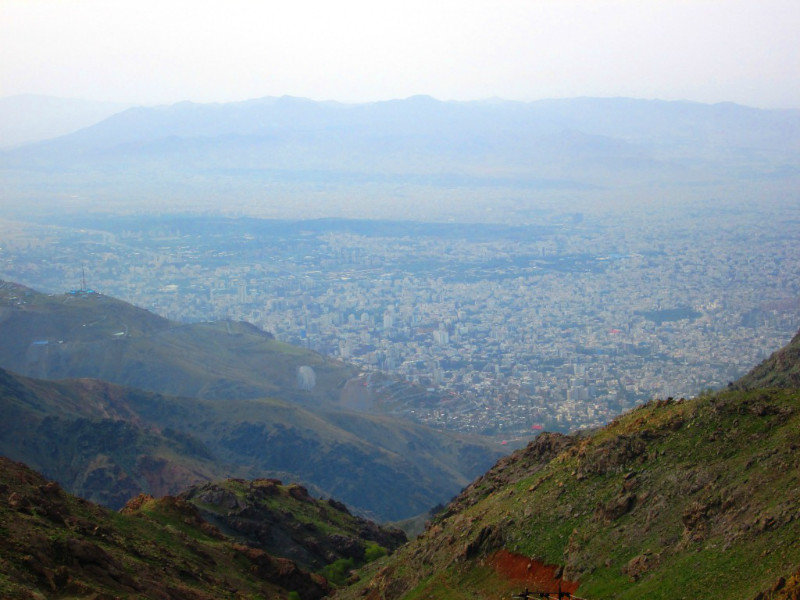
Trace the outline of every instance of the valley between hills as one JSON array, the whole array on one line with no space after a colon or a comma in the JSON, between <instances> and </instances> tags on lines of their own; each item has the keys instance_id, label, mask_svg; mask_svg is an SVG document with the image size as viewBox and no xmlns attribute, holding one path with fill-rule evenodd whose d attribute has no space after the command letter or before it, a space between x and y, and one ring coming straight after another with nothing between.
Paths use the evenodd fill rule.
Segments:
<instances>
[{"instance_id":1,"label":"valley between hills","mask_svg":"<svg viewBox=\"0 0 800 600\"><path fill-rule=\"evenodd\" d=\"M7 282L0 289L0 366L19 373L48 378L48 382L0 370L0 398L5 416L0 437L0 453L25 463L59 482L69 491L113 508L120 508L131 496L142 492L158 495L179 493L189 485L231 476L251 478L266 477L301 483L318 495L338 498L360 513L386 521L411 518L450 498L503 454L498 444L486 438L439 431L380 413L380 398L364 391L353 368L310 351L274 341L270 335L248 324L228 322L179 325L120 301L94 293L51 296ZM316 374L312 390L297 378L304 368ZM361 413L348 408L356 393Z\"/></svg>"},{"instance_id":2,"label":"valley between hills","mask_svg":"<svg viewBox=\"0 0 800 600\"><path fill-rule=\"evenodd\" d=\"M658 598L792 599L800 595L800 335L729 388L691 398L655 400L620 416L604 428L568 434L542 433L526 447L500 459L431 518L422 534L409 542L399 529L382 527L353 514L341 500L366 513L383 509L383 520L403 518L386 498L422 513L436 494L445 495L492 456L488 443L400 423L376 411L356 413L337 406L336 387L322 387L304 402L272 399L174 396L86 378L51 381L0 371L0 396L4 417L0 426L3 460L0 487L0 596L11 598L360 598L392 600L423 598L507 598L526 590L554 598L560 592L583 598ZM3 356L34 368L76 369L85 355L125 358L139 335L150 343L149 331L169 332L169 323L102 295L49 296L6 283L0 338L28 349L23 363L19 349L5 349ZM237 324L201 328L277 350L268 335ZM281 370L319 359L317 371L347 369L301 351L286 349ZM110 351L118 314L125 314L130 347L114 356ZM143 360L154 352L141 351L132 376L156 367ZM19 340L22 322L32 324L33 340ZM15 460L22 461L61 483L53 483ZM186 373L168 362L164 374ZM71 495L88 496L120 513ZM47 340L47 355L34 343Z\"/></svg>"}]
</instances>

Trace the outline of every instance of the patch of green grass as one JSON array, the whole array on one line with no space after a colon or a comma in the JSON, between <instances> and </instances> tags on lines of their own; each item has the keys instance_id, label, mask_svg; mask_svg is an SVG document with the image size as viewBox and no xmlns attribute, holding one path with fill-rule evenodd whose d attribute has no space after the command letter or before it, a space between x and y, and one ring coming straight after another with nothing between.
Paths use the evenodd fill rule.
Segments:
<instances>
[{"instance_id":1,"label":"patch of green grass","mask_svg":"<svg viewBox=\"0 0 800 600\"><path fill-rule=\"evenodd\" d=\"M365 549L365 554L364 559L365 563L369 563L388 555L387 549L374 542L368 542Z\"/></svg>"},{"instance_id":2,"label":"patch of green grass","mask_svg":"<svg viewBox=\"0 0 800 600\"><path fill-rule=\"evenodd\" d=\"M338 586L342 586L346 583L350 573L355 567L355 561L351 558L342 558L324 567L320 572L328 581Z\"/></svg>"}]
</instances>

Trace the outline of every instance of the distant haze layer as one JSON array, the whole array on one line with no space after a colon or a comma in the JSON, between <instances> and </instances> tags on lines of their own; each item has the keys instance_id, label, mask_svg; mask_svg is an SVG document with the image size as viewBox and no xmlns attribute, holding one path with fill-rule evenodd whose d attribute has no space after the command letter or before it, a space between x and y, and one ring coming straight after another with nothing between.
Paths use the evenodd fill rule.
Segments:
<instances>
[{"instance_id":1,"label":"distant haze layer","mask_svg":"<svg viewBox=\"0 0 800 600\"><path fill-rule=\"evenodd\" d=\"M307 0L285 3L232 0L226 2L136 1L31 2L27 0L4 0L0 5L0 38L3 42L0 76L0 95L33 93L132 103L171 103L186 99L203 102L241 100L254 97L287 94L352 102L382 100L425 93L441 98L466 100L499 97L523 100L578 96L629 96L710 102L731 101L762 107L800 107L800 89L796 84L800 63L800 46L795 39L800 21L800 4L793 0L699 0L676 2L638 2L627 0L507 0L501 3L484 0L426 2L419 0L368 2L364 0L344 0L336 3Z\"/></svg>"},{"instance_id":2,"label":"distant haze layer","mask_svg":"<svg viewBox=\"0 0 800 600\"><path fill-rule=\"evenodd\" d=\"M181 103L169 106L129 109L73 134L1 153L0 162L8 214L52 210L152 211L197 211L285 218L331 217L408 218L421 220L518 221L544 209L588 210L644 204L747 201L780 198L797 190L800 166L800 110L765 110L727 104L584 98L523 103L506 101L443 102L424 95L401 100L360 104L344 104L285 97L224 104Z\"/></svg>"}]
</instances>

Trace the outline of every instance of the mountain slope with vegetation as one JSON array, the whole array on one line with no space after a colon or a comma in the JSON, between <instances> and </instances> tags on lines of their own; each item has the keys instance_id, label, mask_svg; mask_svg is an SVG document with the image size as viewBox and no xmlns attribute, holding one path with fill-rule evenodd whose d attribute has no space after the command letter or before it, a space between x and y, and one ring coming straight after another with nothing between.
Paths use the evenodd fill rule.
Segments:
<instances>
[{"instance_id":1,"label":"mountain slope with vegetation","mask_svg":"<svg viewBox=\"0 0 800 600\"><path fill-rule=\"evenodd\" d=\"M303 348L275 340L272 335L246 322L222 321L185 324L172 321L122 301L91 291L75 291L63 294L45 294L16 283L0 280L0 366L24 375L46 379L89 377L160 393L217 400L275 397L312 409L353 410L383 414L390 412L395 401L417 398L429 402L436 402L441 396L400 378L374 373L368 378L381 384L366 386L361 369Z\"/></svg>"},{"instance_id":2,"label":"mountain slope with vegetation","mask_svg":"<svg viewBox=\"0 0 800 600\"><path fill-rule=\"evenodd\" d=\"M0 400L6 410L16 412L17 428L0 429L0 449L62 483L69 491L116 508L136 493L175 494L192 484L231 476L270 477L299 482L318 494L336 497L360 512L379 519L400 520L419 514L456 493L504 453L488 439L438 431L381 413L380 398L359 384L357 369L301 348L277 342L270 335L246 323L221 322L181 325L126 303L90 291L48 296L14 283L0 282L0 366L43 378L94 377L166 394L177 393L190 397L167 396L86 380L48 384L4 373L0 380ZM302 366L313 368L315 383L309 390L297 376ZM379 414L354 413L345 408L354 405Z\"/></svg>"},{"instance_id":3,"label":"mountain slope with vegetation","mask_svg":"<svg viewBox=\"0 0 800 600\"><path fill-rule=\"evenodd\" d=\"M52 382L27 378L0 369L0 408L5 417L0 424L0 454L23 461L64 485L70 491L116 509L137 493L176 494L193 484L234 476L250 478L271 477L304 484L316 494L338 498L360 512L391 520L411 517L452 496L501 454L485 440L436 431L408 422L375 415L313 412L277 399L206 400L166 396L87 379Z\"/></svg>"},{"instance_id":4,"label":"mountain slope with vegetation","mask_svg":"<svg viewBox=\"0 0 800 600\"><path fill-rule=\"evenodd\" d=\"M800 389L794 388L729 389L688 400L655 401L621 416L603 429L569 435L542 434L526 448L502 460L455 499L420 536L383 563L362 573L362 581L337 598L496 598L528 589L555 593L559 588L585 598L646 599L702 598L741 599L776 597L800 562ZM797 370L797 360L777 361L772 358L753 372L770 381L781 380Z\"/></svg>"},{"instance_id":5,"label":"mountain slope with vegetation","mask_svg":"<svg viewBox=\"0 0 800 600\"><path fill-rule=\"evenodd\" d=\"M346 382L357 374L357 369L307 350L279 342L266 332L244 322L224 322L179 324L116 299L92 292L77 292L65 294L44 294L14 283L0 282L0 366L25 375L47 379L74 377L91 377L142 389L175 395L219 399L277 396L283 399L313 405L338 403ZM303 385L298 376L299 369L305 366L314 370L314 386Z\"/></svg>"},{"instance_id":6,"label":"mountain slope with vegetation","mask_svg":"<svg viewBox=\"0 0 800 600\"><path fill-rule=\"evenodd\" d=\"M261 550L232 541L202 519L194 506L178 498L166 497L159 500L140 498L121 513L115 513L65 493L61 488L23 465L0 457L0 530L3 542L0 546L0 596L12 600L32 600L36 598L145 598L174 600L232 598L286 599L291 593L304 600L314 600L324 596L330 588L323 577L305 572L290 560L274 557Z\"/></svg>"},{"instance_id":7,"label":"mountain slope with vegetation","mask_svg":"<svg viewBox=\"0 0 800 600\"><path fill-rule=\"evenodd\" d=\"M749 373L736 382L736 387L747 389L769 387L773 387L795 389L800 388L800 331L787 345L774 353Z\"/></svg>"},{"instance_id":8,"label":"mountain slope with vegetation","mask_svg":"<svg viewBox=\"0 0 800 600\"><path fill-rule=\"evenodd\" d=\"M259 479L250 481L241 479L230 479L194 486L180 494L181 498L194 505L205 520L216 526L228 536L245 544L257 547L273 555L291 559L306 569L317 571L338 561L348 561L353 564L362 564L372 557L383 555L394 550L407 540L401 530L383 528L368 520L352 515L344 504L331 499L325 501L312 498L305 488L296 484L284 485L277 479Z\"/></svg>"}]
</instances>

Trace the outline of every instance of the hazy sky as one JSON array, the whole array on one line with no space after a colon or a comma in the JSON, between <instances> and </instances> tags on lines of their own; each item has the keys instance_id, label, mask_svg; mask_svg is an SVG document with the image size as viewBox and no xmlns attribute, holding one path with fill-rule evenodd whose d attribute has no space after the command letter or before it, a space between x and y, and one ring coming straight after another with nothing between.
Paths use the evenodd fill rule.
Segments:
<instances>
[{"instance_id":1,"label":"hazy sky","mask_svg":"<svg viewBox=\"0 0 800 600\"><path fill-rule=\"evenodd\" d=\"M800 107L800 0L493 0L366 0L205 1L135 0L0 0L0 96L28 93L151 104L190 100L199 102L228 101L283 94L346 101L363 101L429 94L441 99L480 99L494 96L522 100L579 96L623 96L716 102L728 100L759 107Z\"/></svg>"}]
</instances>

